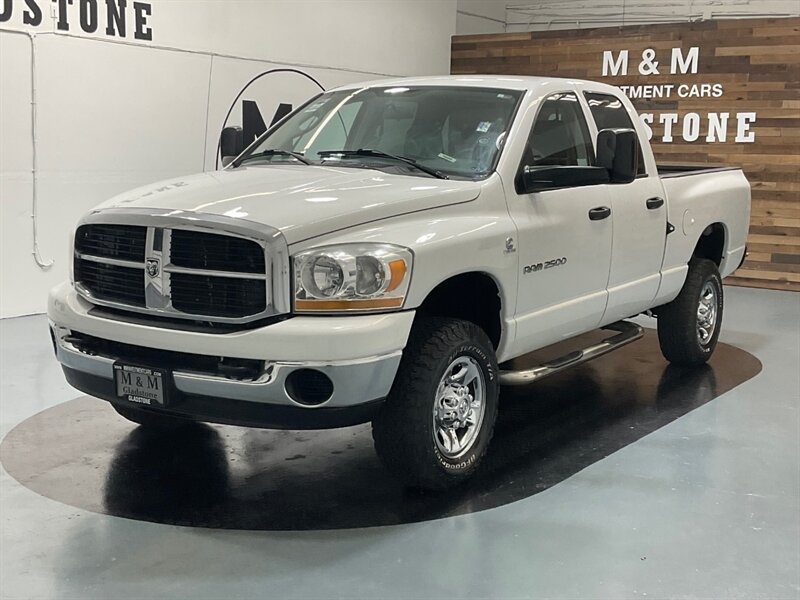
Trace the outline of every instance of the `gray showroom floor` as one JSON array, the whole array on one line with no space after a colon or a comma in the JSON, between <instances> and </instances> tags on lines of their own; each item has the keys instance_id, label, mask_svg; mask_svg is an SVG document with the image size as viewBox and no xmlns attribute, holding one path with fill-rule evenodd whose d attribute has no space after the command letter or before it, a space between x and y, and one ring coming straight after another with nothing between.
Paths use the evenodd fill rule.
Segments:
<instances>
[{"instance_id":1,"label":"gray showroom floor","mask_svg":"<svg viewBox=\"0 0 800 600\"><path fill-rule=\"evenodd\" d=\"M40 496L16 482L3 469L0 475L2 533L0 549L0 596L7 598L452 598L800 598L800 295L729 287L722 340L756 355L763 364L763 371L750 380L531 498L486 511L412 525L314 532L227 531L152 524L83 511ZM53 357L43 315L0 321L0 434L4 435L28 416L81 395L67 386Z\"/></svg>"}]
</instances>

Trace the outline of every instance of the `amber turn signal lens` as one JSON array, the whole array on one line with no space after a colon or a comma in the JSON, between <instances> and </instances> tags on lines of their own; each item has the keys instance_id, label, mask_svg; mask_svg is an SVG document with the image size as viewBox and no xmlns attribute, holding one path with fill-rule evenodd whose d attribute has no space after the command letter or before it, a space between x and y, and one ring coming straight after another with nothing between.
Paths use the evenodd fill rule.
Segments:
<instances>
[{"instance_id":1,"label":"amber turn signal lens","mask_svg":"<svg viewBox=\"0 0 800 600\"><path fill-rule=\"evenodd\" d=\"M298 310L315 310L320 311L374 309L389 308L400 308L403 302L403 298L378 298L374 299L334 300L295 300L295 308Z\"/></svg>"},{"instance_id":2,"label":"amber turn signal lens","mask_svg":"<svg viewBox=\"0 0 800 600\"><path fill-rule=\"evenodd\" d=\"M389 264L390 272L390 282L385 291L389 292L397 288L401 284L406 273L406 265L405 261L401 259L391 261Z\"/></svg>"}]
</instances>

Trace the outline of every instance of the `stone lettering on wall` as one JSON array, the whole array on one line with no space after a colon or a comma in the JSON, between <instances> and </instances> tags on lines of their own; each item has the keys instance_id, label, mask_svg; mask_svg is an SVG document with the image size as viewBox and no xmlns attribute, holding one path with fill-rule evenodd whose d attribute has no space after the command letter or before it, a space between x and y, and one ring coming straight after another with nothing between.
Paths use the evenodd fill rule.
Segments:
<instances>
[{"instance_id":1,"label":"stone lettering on wall","mask_svg":"<svg viewBox=\"0 0 800 600\"><path fill-rule=\"evenodd\" d=\"M641 112L640 117L645 125L649 141L654 139L653 123L661 125L658 142L672 143L675 135L685 142L695 142L703 135L706 143L723 143L730 140L736 143L751 143L755 141L755 132L750 129L757 118L757 113L752 111L736 112L725 111L721 112L689 112L682 116L676 112L651 113ZM632 100L646 100L680 98L721 98L724 94L724 85L720 82L682 82L678 81L671 83L624 85L617 86ZM662 65L654 48L645 48L641 54L637 69L640 76L662 75L662 70L671 75L697 74L701 47L693 46L684 51L680 46L671 48L668 70ZM602 78L628 76L630 50L624 49L619 51L604 50L602 56ZM728 136L729 127L733 134Z\"/></svg>"},{"instance_id":2,"label":"stone lettering on wall","mask_svg":"<svg viewBox=\"0 0 800 600\"><path fill-rule=\"evenodd\" d=\"M37 0L0 0L0 23L20 24L32 27L41 27L47 25L45 15L54 19L56 31L90 34L100 33L112 38L130 38L143 41L152 41L153 31L147 20L152 14L152 4L148 2L121 0Z\"/></svg>"}]
</instances>

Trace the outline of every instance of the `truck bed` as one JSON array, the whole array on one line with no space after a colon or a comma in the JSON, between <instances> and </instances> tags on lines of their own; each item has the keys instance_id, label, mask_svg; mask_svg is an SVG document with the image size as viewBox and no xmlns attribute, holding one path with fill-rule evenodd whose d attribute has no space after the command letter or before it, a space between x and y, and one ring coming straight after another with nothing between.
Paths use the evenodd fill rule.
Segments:
<instances>
[{"instance_id":1,"label":"truck bed","mask_svg":"<svg viewBox=\"0 0 800 600\"><path fill-rule=\"evenodd\" d=\"M744 252L749 223L750 201L750 186L740 168L723 166L670 165L658 168L668 203L668 220L675 228L678 235L667 235L664 264L665 270L687 264L698 241L709 225L716 223L723 225L725 253L719 267L722 275L727 276L739 266Z\"/></svg>"}]
</instances>

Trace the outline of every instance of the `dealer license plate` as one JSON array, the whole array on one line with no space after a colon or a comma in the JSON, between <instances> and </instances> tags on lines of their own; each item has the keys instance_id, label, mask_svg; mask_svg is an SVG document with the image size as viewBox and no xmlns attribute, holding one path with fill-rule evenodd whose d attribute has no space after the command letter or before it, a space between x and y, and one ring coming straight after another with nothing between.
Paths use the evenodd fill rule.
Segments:
<instances>
[{"instance_id":1,"label":"dealer license plate","mask_svg":"<svg viewBox=\"0 0 800 600\"><path fill-rule=\"evenodd\" d=\"M166 392L167 372L162 370L115 363L114 368L117 395L130 402L138 404L154 406L165 406L167 397Z\"/></svg>"}]
</instances>

